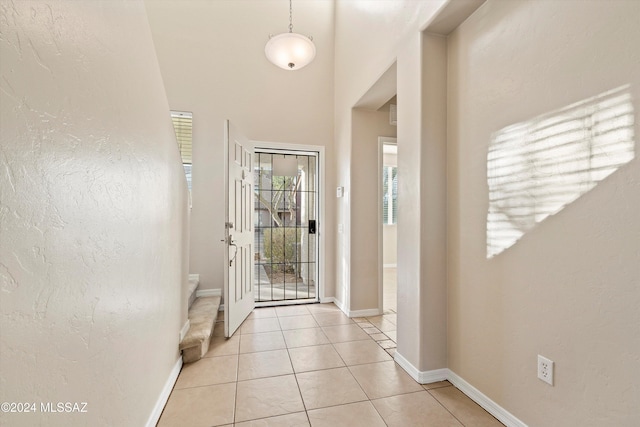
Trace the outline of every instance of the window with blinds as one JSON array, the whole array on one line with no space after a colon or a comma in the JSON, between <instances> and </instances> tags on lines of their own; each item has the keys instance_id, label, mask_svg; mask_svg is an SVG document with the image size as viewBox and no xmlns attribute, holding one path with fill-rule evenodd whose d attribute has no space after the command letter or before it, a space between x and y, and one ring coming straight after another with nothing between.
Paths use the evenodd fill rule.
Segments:
<instances>
[{"instance_id":1,"label":"window with blinds","mask_svg":"<svg viewBox=\"0 0 640 427\"><path fill-rule=\"evenodd\" d=\"M397 223L397 167L393 166L383 166L383 224L389 225Z\"/></svg>"},{"instance_id":2,"label":"window with blinds","mask_svg":"<svg viewBox=\"0 0 640 427\"><path fill-rule=\"evenodd\" d=\"M189 190L191 190L192 162L192 113L190 112L171 111L171 116L175 132L179 150L180 152Z\"/></svg>"}]
</instances>

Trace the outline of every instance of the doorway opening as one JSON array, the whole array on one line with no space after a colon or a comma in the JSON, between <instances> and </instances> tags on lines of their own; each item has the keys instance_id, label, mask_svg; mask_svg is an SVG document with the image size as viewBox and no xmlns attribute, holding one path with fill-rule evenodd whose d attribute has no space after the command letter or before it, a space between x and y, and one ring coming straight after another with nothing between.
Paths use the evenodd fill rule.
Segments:
<instances>
[{"instance_id":1,"label":"doorway opening","mask_svg":"<svg viewBox=\"0 0 640 427\"><path fill-rule=\"evenodd\" d=\"M256 147L254 157L254 221L255 227L254 262L254 294L256 306L267 306L315 302L319 301L318 285L319 281L319 190L318 186L319 152L260 148Z\"/></svg>"},{"instance_id":2,"label":"doorway opening","mask_svg":"<svg viewBox=\"0 0 640 427\"><path fill-rule=\"evenodd\" d=\"M381 226L382 246L381 250L382 254L382 305L383 313L397 313L397 236L398 214L398 183L397 160L397 138L379 137L379 144L380 201L381 209Z\"/></svg>"}]
</instances>

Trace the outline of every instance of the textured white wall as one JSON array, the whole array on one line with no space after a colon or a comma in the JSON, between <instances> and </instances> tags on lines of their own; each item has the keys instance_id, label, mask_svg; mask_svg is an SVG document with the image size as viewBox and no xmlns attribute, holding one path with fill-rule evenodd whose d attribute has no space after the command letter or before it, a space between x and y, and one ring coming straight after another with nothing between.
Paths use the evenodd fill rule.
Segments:
<instances>
[{"instance_id":1,"label":"textured white wall","mask_svg":"<svg viewBox=\"0 0 640 427\"><path fill-rule=\"evenodd\" d=\"M264 49L269 35L287 31L289 10L287 1L179 0L146 0L146 7L170 106L175 110L193 111L193 207L191 215L191 273L200 273L201 289L222 288L223 276L224 225L223 150L223 120L230 119L250 140L322 146L326 147L326 182L327 190L326 218L318 225L326 240L327 262L322 267L327 272L335 270L333 266L335 191L333 141L333 0L293 2L293 22L295 31L313 36L318 55L311 64L301 70L290 72L276 67L265 58ZM327 295L334 295L333 275L325 281Z\"/></svg>"},{"instance_id":2,"label":"textured white wall","mask_svg":"<svg viewBox=\"0 0 640 427\"><path fill-rule=\"evenodd\" d=\"M448 367L530 426L640 426L640 166L638 139L640 135L640 1L553 2L549 1L488 1L449 38L448 255ZM635 158L557 214L547 218L512 246L489 260L486 256L486 226L488 205L487 154L492 134L509 125L520 122L628 84L635 108ZM541 354L555 361L555 384L552 388L536 378L536 354Z\"/></svg>"},{"instance_id":3,"label":"textured white wall","mask_svg":"<svg viewBox=\"0 0 640 427\"><path fill-rule=\"evenodd\" d=\"M0 402L36 402L38 414L0 414L0 424L15 426L52 425L69 426L144 426L177 359L183 297L181 286L188 279L183 268L183 225L186 220L186 184L169 116L169 110L142 1L25 1L1 3L0 78L1 113L0 150ZM41 414L39 402L87 402L87 413Z\"/></svg>"}]
</instances>

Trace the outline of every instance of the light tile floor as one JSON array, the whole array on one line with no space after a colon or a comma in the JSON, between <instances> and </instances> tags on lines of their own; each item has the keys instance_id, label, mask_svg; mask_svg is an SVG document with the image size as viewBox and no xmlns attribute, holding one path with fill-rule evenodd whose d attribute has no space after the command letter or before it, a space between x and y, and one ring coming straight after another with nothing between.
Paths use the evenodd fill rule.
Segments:
<instances>
[{"instance_id":1,"label":"light tile floor","mask_svg":"<svg viewBox=\"0 0 640 427\"><path fill-rule=\"evenodd\" d=\"M381 316L349 319L334 304L313 304L283 307L255 309L236 334L228 340L220 336L223 328L221 317L215 328L209 351L201 361L184 365L158 425L186 427L237 426L327 426L332 427L419 426L494 427L502 424L446 381L427 385L419 385L393 361L396 337L396 313L389 309Z\"/></svg>"}]
</instances>

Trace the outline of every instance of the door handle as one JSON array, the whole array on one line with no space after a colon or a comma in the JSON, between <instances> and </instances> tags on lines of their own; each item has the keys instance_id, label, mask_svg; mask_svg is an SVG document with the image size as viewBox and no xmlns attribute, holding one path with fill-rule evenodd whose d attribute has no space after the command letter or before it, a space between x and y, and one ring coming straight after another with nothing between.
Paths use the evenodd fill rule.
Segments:
<instances>
[{"instance_id":1,"label":"door handle","mask_svg":"<svg viewBox=\"0 0 640 427\"><path fill-rule=\"evenodd\" d=\"M229 237L229 246L233 246L234 248L234 253L232 257L230 258L229 263L229 267L231 267L234 260L235 260L238 250L236 243L232 238L231 234Z\"/></svg>"}]
</instances>

